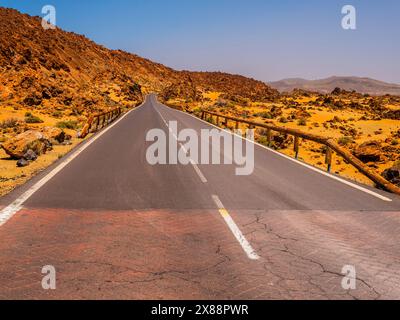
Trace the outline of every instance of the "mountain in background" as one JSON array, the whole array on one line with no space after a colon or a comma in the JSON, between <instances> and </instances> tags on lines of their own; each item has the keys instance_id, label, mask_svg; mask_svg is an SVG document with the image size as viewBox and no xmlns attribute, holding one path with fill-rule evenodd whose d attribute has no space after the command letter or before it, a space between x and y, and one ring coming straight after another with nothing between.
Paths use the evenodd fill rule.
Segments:
<instances>
[{"instance_id":1,"label":"mountain in background","mask_svg":"<svg viewBox=\"0 0 400 320\"><path fill-rule=\"evenodd\" d=\"M336 88L340 88L347 91L352 91L354 90L360 93L375 95L383 95L387 94L396 95L400 95L400 85L388 83L368 78L352 77L340 77L334 76L329 78L318 80L309 80L298 78L285 79L277 82L270 82L269 85L281 92L290 92L295 89L299 89L322 93L331 93Z\"/></svg>"},{"instance_id":2,"label":"mountain in background","mask_svg":"<svg viewBox=\"0 0 400 320\"><path fill-rule=\"evenodd\" d=\"M220 92L235 96L240 96L260 101L270 100L279 95L278 91L262 82L240 76L217 72L199 72L177 71L139 56L118 50L110 50L93 42L81 35L64 31L58 28L54 30L44 30L41 25L41 18L22 14L13 9L0 8L0 106L17 108L32 107L50 110L71 110L76 114L80 114L97 111L117 104L129 106L140 102L144 93L157 92L161 98L180 98L190 100L201 100L203 93L209 91Z\"/></svg>"}]
</instances>

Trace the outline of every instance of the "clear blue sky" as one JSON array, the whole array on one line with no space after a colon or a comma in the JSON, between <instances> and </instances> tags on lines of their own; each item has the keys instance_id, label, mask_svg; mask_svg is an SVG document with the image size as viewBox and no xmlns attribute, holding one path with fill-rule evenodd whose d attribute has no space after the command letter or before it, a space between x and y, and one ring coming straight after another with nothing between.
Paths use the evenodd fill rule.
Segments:
<instances>
[{"instance_id":1,"label":"clear blue sky","mask_svg":"<svg viewBox=\"0 0 400 320\"><path fill-rule=\"evenodd\" d=\"M400 84L400 0L189 0L0 0L0 6L11 7L32 15L41 15L41 7L46 4L53 4L57 9L58 27L85 35L93 40L110 48L130 51L177 69L223 71L242 74L266 81L290 77L300 77L312 79L327 77L333 75L347 75L366 76ZM341 7L352 3L357 9L357 31L346 31L341 28Z\"/></svg>"}]
</instances>

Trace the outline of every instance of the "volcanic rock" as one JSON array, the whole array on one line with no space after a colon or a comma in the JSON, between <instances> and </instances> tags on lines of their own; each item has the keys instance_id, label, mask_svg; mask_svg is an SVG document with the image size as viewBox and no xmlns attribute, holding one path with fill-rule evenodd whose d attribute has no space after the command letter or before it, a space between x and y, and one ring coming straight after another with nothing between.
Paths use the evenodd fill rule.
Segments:
<instances>
[{"instance_id":1,"label":"volcanic rock","mask_svg":"<svg viewBox=\"0 0 400 320\"><path fill-rule=\"evenodd\" d=\"M385 179L396 185L400 186L400 163L388 169L383 172L382 175Z\"/></svg>"},{"instance_id":2,"label":"volcanic rock","mask_svg":"<svg viewBox=\"0 0 400 320\"><path fill-rule=\"evenodd\" d=\"M354 151L354 155L363 162L365 163L372 162L377 162L381 160L381 155L382 153L380 149L381 145L378 141L369 141L362 144Z\"/></svg>"},{"instance_id":3,"label":"volcanic rock","mask_svg":"<svg viewBox=\"0 0 400 320\"><path fill-rule=\"evenodd\" d=\"M29 130L5 142L1 146L5 151L8 155L15 159L19 159L23 158L27 151L31 150L38 155L42 155L47 151L51 149L51 144L49 140L45 138L43 134L37 131Z\"/></svg>"}]
</instances>

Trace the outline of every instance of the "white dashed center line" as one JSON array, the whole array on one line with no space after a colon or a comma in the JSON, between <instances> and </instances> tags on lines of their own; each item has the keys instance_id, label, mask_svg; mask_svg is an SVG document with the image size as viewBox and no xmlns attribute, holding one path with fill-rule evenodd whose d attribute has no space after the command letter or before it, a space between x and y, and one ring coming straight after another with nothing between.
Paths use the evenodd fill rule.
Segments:
<instances>
[{"instance_id":1,"label":"white dashed center line","mask_svg":"<svg viewBox=\"0 0 400 320\"><path fill-rule=\"evenodd\" d=\"M260 258L242 233L220 200L218 196L214 195L213 194L212 198L219 210L220 215L221 215L231 231L245 252L249 259L254 260L258 260ZM190 162L191 164L203 183L207 183L207 180L195 162L192 159ZM172 134L174 138L178 141L183 151L187 153L186 149L178 140L176 136L169 126L167 122L160 112L156 108L156 110L167 127Z\"/></svg>"},{"instance_id":2,"label":"white dashed center line","mask_svg":"<svg viewBox=\"0 0 400 320\"><path fill-rule=\"evenodd\" d=\"M155 109L160 116L170 132L174 138L178 143L183 151L188 154L188 150L184 147L184 145L178 141L178 137L176 135L171 129L168 124L168 123L164 118L160 112L156 109ZM193 167L195 171L199 177L202 183L206 183L208 182L206 178L199 168L195 161L192 159L190 159L190 163Z\"/></svg>"}]
</instances>

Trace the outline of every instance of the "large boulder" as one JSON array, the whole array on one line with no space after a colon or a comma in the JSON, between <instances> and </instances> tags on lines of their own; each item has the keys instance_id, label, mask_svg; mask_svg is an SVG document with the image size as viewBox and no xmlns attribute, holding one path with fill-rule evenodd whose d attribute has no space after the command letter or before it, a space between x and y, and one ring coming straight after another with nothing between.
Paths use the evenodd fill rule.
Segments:
<instances>
[{"instance_id":1,"label":"large boulder","mask_svg":"<svg viewBox=\"0 0 400 320\"><path fill-rule=\"evenodd\" d=\"M354 155L363 162L366 163L373 162L377 162L381 160L382 154L380 147L381 149L381 144L377 141L369 141L362 144L354 151Z\"/></svg>"},{"instance_id":2,"label":"large boulder","mask_svg":"<svg viewBox=\"0 0 400 320\"><path fill-rule=\"evenodd\" d=\"M1 146L5 151L8 155L15 159L22 159L28 150L32 150L36 155L41 155L47 152L47 150L50 150L52 145L48 139L41 133L33 130L29 130L5 142Z\"/></svg>"},{"instance_id":3,"label":"large boulder","mask_svg":"<svg viewBox=\"0 0 400 320\"><path fill-rule=\"evenodd\" d=\"M388 169L383 172L382 175L385 179L396 185L400 186L400 163L399 163Z\"/></svg>"},{"instance_id":4,"label":"large boulder","mask_svg":"<svg viewBox=\"0 0 400 320\"><path fill-rule=\"evenodd\" d=\"M41 131L41 132L45 138L51 142L53 144L58 144L56 143L62 144L66 139L66 135L64 131L62 129L54 127L44 127Z\"/></svg>"},{"instance_id":5,"label":"large boulder","mask_svg":"<svg viewBox=\"0 0 400 320\"><path fill-rule=\"evenodd\" d=\"M41 104L42 103L42 99L37 95L27 96L23 101L23 103L29 106L37 106Z\"/></svg>"}]
</instances>

